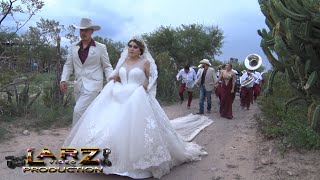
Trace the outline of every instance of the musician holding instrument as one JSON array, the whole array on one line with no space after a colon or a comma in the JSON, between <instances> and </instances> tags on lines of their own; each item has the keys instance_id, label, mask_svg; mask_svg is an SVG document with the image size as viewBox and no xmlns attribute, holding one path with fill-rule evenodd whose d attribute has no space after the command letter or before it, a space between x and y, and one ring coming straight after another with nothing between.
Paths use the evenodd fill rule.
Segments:
<instances>
[{"instance_id":1,"label":"musician holding instrument","mask_svg":"<svg viewBox=\"0 0 320 180\"><path fill-rule=\"evenodd\" d=\"M196 114L204 114L204 100L206 97L207 103L207 112L210 113L212 105L211 104L211 94L214 89L214 85L217 81L216 73L214 69L211 66L211 64L209 60L208 59L204 59L200 61L200 64L202 64L203 68L199 69L199 76L196 82L196 83L200 88L200 104L199 102L200 109L198 113Z\"/></svg>"},{"instance_id":2,"label":"musician holding instrument","mask_svg":"<svg viewBox=\"0 0 320 180\"><path fill-rule=\"evenodd\" d=\"M180 85L179 94L181 102L181 104L183 103L184 99L184 98L183 94L186 89L188 93L188 102L187 107L189 110L191 105L193 94L193 90L195 83L196 78L197 80L197 75L194 69L189 67L187 64L183 69L182 68L176 76L177 80L182 80Z\"/></svg>"},{"instance_id":3,"label":"musician holding instrument","mask_svg":"<svg viewBox=\"0 0 320 180\"><path fill-rule=\"evenodd\" d=\"M245 74L242 75L240 79L241 87L241 107L244 108L246 107L247 109L248 111L253 100L253 87L255 79L254 76L253 71L249 70L247 70Z\"/></svg>"},{"instance_id":4,"label":"musician holding instrument","mask_svg":"<svg viewBox=\"0 0 320 180\"><path fill-rule=\"evenodd\" d=\"M263 78L260 72L256 71L252 72L254 73L254 75L256 78L255 82L253 86L253 100L256 101L257 97L260 96L261 91L261 87L263 80Z\"/></svg>"},{"instance_id":5,"label":"musician holding instrument","mask_svg":"<svg viewBox=\"0 0 320 180\"><path fill-rule=\"evenodd\" d=\"M251 54L247 56L244 62L245 64L246 69L247 67L246 73L243 74L240 79L241 87L241 107L243 108L247 108L248 111L250 107L251 106L249 105L253 103L254 87L253 89L255 82L256 81L260 78L256 72L255 74L255 70L259 68L262 64L262 60L260 56L256 54Z\"/></svg>"}]
</instances>

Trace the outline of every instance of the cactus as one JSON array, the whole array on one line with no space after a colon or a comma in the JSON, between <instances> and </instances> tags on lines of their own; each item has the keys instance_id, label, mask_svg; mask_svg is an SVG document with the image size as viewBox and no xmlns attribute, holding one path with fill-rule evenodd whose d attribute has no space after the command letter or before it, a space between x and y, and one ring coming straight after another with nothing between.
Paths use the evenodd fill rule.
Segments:
<instances>
[{"instance_id":1,"label":"cactus","mask_svg":"<svg viewBox=\"0 0 320 180\"><path fill-rule=\"evenodd\" d=\"M266 96L272 95L273 91L273 90L272 86L275 74L279 71L275 68L276 69L273 69L271 73L269 78L267 87L264 91L263 93L265 97Z\"/></svg>"},{"instance_id":2,"label":"cactus","mask_svg":"<svg viewBox=\"0 0 320 180\"><path fill-rule=\"evenodd\" d=\"M315 109L314 114L313 112L313 116L311 122L311 127L316 130L319 131L320 127L320 105L318 105Z\"/></svg>"},{"instance_id":3,"label":"cactus","mask_svg":"<svg viewBox=\"0 0 320 180\"><path fill-rule=\"evenodd\" d=\"M318 76L317 71L314 71L309 77L307 82L305 86L304 87L305 90L307 90L311 87L313 87L318 79Z\"/></svg>"},{"instance_id":4,"label":"cactus","mask_svg":"<svg viewBox=\"0 0 320 180\"><path fill-rule=\"evenodd\" d=\"M8 106L9 104L12 108L10 113L13 113L17 115L21 115L30 109L32 105L40 95L42 91L41 91L40 87L39 90L36 94L31 96L30 93L30 88L28 83L25 83L22 89L19 93L18 89L19 89L17 85L12 85L14 91L14 95L12 94L8 94ZM15 104L12 100L13 95L15 98Z\"/></svg>"},{"instance_id":5,"label":"cactus","mask_svg":"<svg viewBox=\"0 0 320 180\"><path fill-rule=\"evenodd\" d=\"M295 103L297 101L303 99L300 97L294 97L290 99L285 103L284 107L285 105L285 110L284 108L285 112L286 112L288 108L289 105Z\"/></svg>"},{"instance_id":6,"label":"cactus","mask_svg":"<svg viewBox=\"0 0 320 180\"><path fill-rule=\"evenodd\" d=\"M269 32L265 29L259 30L258 33L261 37L261 48L266 55L274 70L271 74L267 88L264 94L269 96L272 91L272 83L275 73L280 72L288 74L288 81L297 92L297 97L288 101L285 107L286 110L293 101L302 99L309 103L308 114L308 120L310 127L319 132L320 132L320 124L319 120L320 108L320 54L319 48L320 44L320 0L258 0L262 12L266 18L265 22L269 29ZM278 58L273 55L273 51L277 54Z\"/></svg>"}]
</instances>

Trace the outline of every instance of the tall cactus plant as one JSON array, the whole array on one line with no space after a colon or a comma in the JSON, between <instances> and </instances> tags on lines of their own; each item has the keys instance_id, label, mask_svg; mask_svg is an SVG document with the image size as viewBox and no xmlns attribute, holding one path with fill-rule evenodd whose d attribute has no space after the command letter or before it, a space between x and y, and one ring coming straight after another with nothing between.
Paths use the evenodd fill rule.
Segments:
<instances>
[{"instance_id":1,"label":"tall cactus plant","mask_svg":"<svg viewBox=\"0 0 320 180\"><path fill-rule=\"evenodd\" d=\"M288 81L295 91L298 97L293 99L303 99L309 102L308 117L310 126L315 130L320 132L320 0L258 0L262 12L266 17L265 22L269 29L269 31L265 29L258 30L258 34L262 37L261 46L269 61L272 65L274 69L269 82L268 87L264 93L266 95L272 94L272 83L274 75L277 72L287 73ZM273 56L273 52L277 54L277 58ZM291 99L288 104L293 102Z\"/></svg>"}]
</instances>

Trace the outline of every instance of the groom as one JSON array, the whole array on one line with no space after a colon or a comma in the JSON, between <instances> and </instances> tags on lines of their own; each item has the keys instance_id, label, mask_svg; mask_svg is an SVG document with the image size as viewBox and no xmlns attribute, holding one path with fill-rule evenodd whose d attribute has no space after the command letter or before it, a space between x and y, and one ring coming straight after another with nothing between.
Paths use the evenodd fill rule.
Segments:
<instances>
[{"instance_id":1,"label":"groom","mask_svg":"<svg viewBox=\"0 0 320 180\"><path fill-rule=\"evenodd\" d=\"M75 77L74 89L74 93L76 104L74 108L72 126L74 126L87 108L96 97L103 88L103 73L104 73L107 81L113 69L110 63L108 53L105 45L100 43L93 40L92 37L93 32L101 29L101 27L97 25L93 24L91 20L86 18L82 18L79 26L72 25L76 28L80 30L80 35L81 41L72 44L70 50L68 58L64 65L62 74L61 76L60 89L62 92L66 92L68 86L67 82L71 74L74 73Z\"/></svg>"}]
</instances>

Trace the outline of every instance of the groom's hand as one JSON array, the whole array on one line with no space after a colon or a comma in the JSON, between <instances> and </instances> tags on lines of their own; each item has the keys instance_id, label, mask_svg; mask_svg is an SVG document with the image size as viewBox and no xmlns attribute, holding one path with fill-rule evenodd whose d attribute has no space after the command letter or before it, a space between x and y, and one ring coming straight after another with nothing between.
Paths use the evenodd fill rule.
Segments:
<instances>
[{"instance_id":1,"label":"groom's hand","mask_svg":"<svg viewBox=\"0 0 320 180\"><path fill-rule=\"evenodd\" d=\"M65 93L67 91L68 87L68 86L67 82L63 81L60 83L60 89L62 93Z\"/></svg>"}]
</instances>

